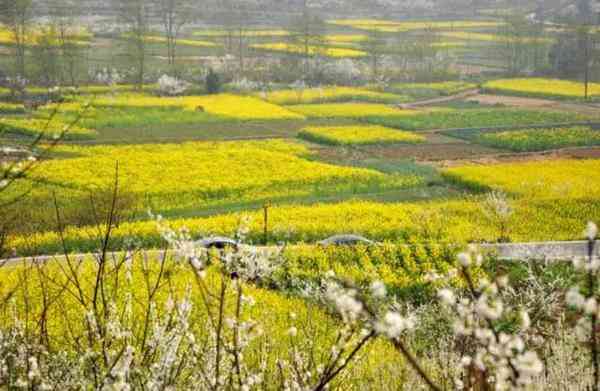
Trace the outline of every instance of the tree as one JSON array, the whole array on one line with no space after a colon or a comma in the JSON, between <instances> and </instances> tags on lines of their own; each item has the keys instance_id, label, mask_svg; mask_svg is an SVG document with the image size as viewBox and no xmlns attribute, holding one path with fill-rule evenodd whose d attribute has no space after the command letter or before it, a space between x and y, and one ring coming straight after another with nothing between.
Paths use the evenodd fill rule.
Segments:
<instances>
[{"instance_id":1,"label":"tree","mask_svg":"<svg viewBox=\"0 0 600 391\"><path fill-rule=\"evenodd\" d=\"M245 60L249 37L247 29L249 19L249 6L252 1L242 0L226 0L223 2L225 9L225 17L223 21L226 32L226 47L229 54L237 56L238 60L239 75L243 75L245 71Z\"/></svg>"},{"instance_id":2,"label":"tree","mask_svg":"<svg viewBox=\"0 0 600 391\"><path fill-rule=\"evenodd\" d=\"M55 25L51 24L40 28L36 34L35 45L31 47L33 62L37 70L36 75L39 82L47 87L51 87L59 84L60 76L60 48L58 42L58 34Z\"/></svg>"},{"instance_id":3,"label":"tree","mask_svg":"<svg viewBox=\"0 0 600 391\"><path fill-rule=\"evenodd\" d=\"M387 42L382 33L377 28L369 31L367 39L361 43L361 49L367 53L367 60L371 69L371 80L376 83L379 77L381 63L385 55L387 47Z\"/></svg>"},{"instance_id":4,"label":"tree","mask_svg":"<svg viewBox=\"0 0 600 391\"><path fill-rule=\"evenodd\" d=\"M15 61L15 73L19 76L26 77L25 58L28 41L31 37L29 29L32 16L33 0L0 0L0 23L6 26L8 30L12 33L14 41Z\"/></svg>"},{"instance_id":5,"label":"tree","mask_svg":"<svg viewBox=\"0 0 600 391\"><path fill-rule=\"evenodd\" d=\"M80 31L76 25L76 18L79 13L81 5L79 1L75 0L59 0L53 8L50 17L56 33L57 44L60 50L62 71L61 76L62 81L74 86L78 86L78 69L87 47L86 45L82 45L80 41L83 37L84 32Z\"/></svg>"},{"instance_id":6,"label":"tree","mask_svg":"<svg viewBox=\"0 0 600 391\"><path fill-rule=\"evenodd\" d=\"M544 36L544 26L538 22L530 20L522 15L510 15L505 18L505 23L499 28L500 44L498 50L501 56L506 62L506 68L511 75L527 72L531 73L541 69L546 62L542 62L541 59L546 58L549 40Z\"/></svg>"},{"instance_id":7,"label":"tree","mask_svg":"<svg viewBox=\"0 0 600 391\"><path fill-rule=\"evenodd\" d=\"M192 0L153 0L156 14L160 17L161 22L167 42L167 56L169 66L173 69L175 68L176 58L176 51L177 43L182 27L191 21L193 15L192 10Z\"/></svg>"},{"instance_id":8,"label":"tree","mask_svg":"<svg viewBox=\"0 0 600 391\"><path fill-rule=\"evenodd\" d=\"M116 0L119 20L126 26L127 53L133 64L136 72L136 85L140 91L143 87L146 70L146 40L149 30L150 9L146 0L132 0L126 1Z\"/></svg>"},{"instance_id":9,"label":"tree","mask_svg":"<svg viewBox=\"0 0 600 391\"><path fill-rule=\"evenodd\" d=\"M304 61L303 71L306 78L310 73L310 59L316 56L322 55L325 51L324 45L325 43L325 35L326 27L324 21L315 14L312 13L306 0L304 0L301 13L298 17L294 18L289 29L290 33L289 39L291 47L298 50Z\"/></svg>"}]
</instances>

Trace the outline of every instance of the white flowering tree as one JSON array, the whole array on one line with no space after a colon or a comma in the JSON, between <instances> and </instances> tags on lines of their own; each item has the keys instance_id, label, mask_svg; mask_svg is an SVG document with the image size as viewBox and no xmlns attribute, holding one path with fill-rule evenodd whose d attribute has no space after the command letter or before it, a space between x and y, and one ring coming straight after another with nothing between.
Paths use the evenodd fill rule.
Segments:
<instances>
[{"instance_id":1,"label":"white flowering tree","mask_svg":"<svg viewBox=\"0 0 600 391\"><path fill-rule=\"evenodd\" d=\"M189 83L183 80L164 74L158 80L158 90L161 95L175 96L183 94L189 87L190 85Z\"/></svg>"}]
</instances>

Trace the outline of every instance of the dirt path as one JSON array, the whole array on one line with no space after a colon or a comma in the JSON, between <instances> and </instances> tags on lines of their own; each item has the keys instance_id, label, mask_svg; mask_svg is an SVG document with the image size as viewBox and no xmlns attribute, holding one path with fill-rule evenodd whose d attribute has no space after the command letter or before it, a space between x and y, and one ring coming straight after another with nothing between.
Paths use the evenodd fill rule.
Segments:
<instances>
[{"instance_id":1,"label":"dirt path","mask_svg":"<svg viewBox=\"0 0 600 391\"><path fill-rule=\"evenodd\" d=\"M466 99L470 97L479 95L479 89L471 89L455 95L437 98L421 101L406 103L397 106L403 109L408 109L416 107L425 106L436 105L453 101Z\"/></svg>"},{"instance_id":2,"label":"dirt path","mask_svg":"<svg viewBox=\"0 0 600 391\"><path fill-rule=\"evenodd\" d=\"M512 107L527 108L537 108L573 112L581 114L596 116L600 116L600 106L593 104L564 102L546 99L508 96L481 94L478 94L467 97L466 101L471 102L477 102L483 105L503 105Z\"/></svg>"}]
</instances>

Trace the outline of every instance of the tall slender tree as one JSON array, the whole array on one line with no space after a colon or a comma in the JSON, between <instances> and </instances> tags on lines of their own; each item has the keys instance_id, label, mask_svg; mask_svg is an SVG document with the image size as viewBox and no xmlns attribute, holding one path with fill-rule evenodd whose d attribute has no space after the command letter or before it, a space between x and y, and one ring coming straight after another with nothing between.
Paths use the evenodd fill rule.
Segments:
<instances>
[{"instance_id":1,"label":"tall slender tree","mask_svg":"<svg viewBox=\"0 0 600 391\"><path fill-rule=\"evenodd\" d=\"M301 12L296 18L294 18L290 27L290 42L293 48L299 51L304 61L303 71L306 78L310 73L310 59L323 54L324 50L326 26L323 20L317 14L313 13L307 0L303 0Z\"/></svg>"},{"instance_id":2,"label":"tall slender tree","mask_svg":"<svg viewBox=\"0 0 600 391\"><path fill-rule=\"evenodd\" d=\"M56 44L60 53L60 62L61 72L60 76L62 84L78 85L78 76L88 45L81 45L84 32L77 25L77 19L81 9L81 3L77 0L55 0L54 5L50 11L50 21L56 33Z\"/></svg>"},{"instance_id":3,"label":"tall slender tree","mask_svg":"<svg viewBox=\"0 0 600 391\"><path fill-rule=\"evenodd\" d=\"M371 69L371 76L372 82L377 82L378 78L379 80L381 63L386 54L387 46L387 41L382 33L376 29L368 31L367 39L360 43L361 49L368 54L366 58Z\"/></svg>"},{"instance_id":4,"label":"tall slender tree","mask_svg":"<svg viewBox=\"0 0 600 391\"><path fill-rule=\"evenodd\" d=\"M127 53L134 67L136 75L136 86L140 91L143 87L146 71L146 57L147 49L146 38L149 32L149 28L151 11L148 2L144 0L128 0L130 1L115 0L117 7L119 20L126 28Z\"/></svg>"},{"instance_id":5,"label":"tall slender tree","mask_svg":"<svg viewBox=\"0 0 600 391\"><path fill-rule=\"evenodd\" d=\"M167 53L168 63L172 70L175 71L177 42L179 38L182 28L191 21L194 15L192 4L194 3L193 0L153 0L156 16L160 19L166 39L167 45Z\"/></svg>"},{"instance_id":6,"label":"tall slender tree","mask_svg":"<svg viewBox=\"0 0 600 391\"><path fill-rule=\"evenodd\" d=\"M28 42L31 38L30 27L33 11L33 0L0 0L0 22L7 27L12 34L14 42L15 62L15 73L22 77L26 77L26 51Z\"/></svg>"}]
</instances>

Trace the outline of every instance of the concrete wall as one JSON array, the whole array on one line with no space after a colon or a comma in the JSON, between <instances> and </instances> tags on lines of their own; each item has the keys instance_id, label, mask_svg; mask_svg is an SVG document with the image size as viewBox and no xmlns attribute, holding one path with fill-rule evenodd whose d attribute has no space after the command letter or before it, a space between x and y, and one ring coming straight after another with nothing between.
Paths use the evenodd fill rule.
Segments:
<instances>
[{"instance_id":1,"label":"concrete wall","mask_svg":"<svg viewBox=\"0 0 600 391\"><path fill-rule=\"evenodd\" d=\"M562 260L568 260L578 257L588 257L588 241L577 241L575 242L542 242L526 243L481 245L480 247L484 252L488 252L495 255L500 259L507 260L523 260L527 259L555 261ZM600 256L600 242L597 242L594 247L594 254L596 257Z\"/></svg>"}]
</instances>

